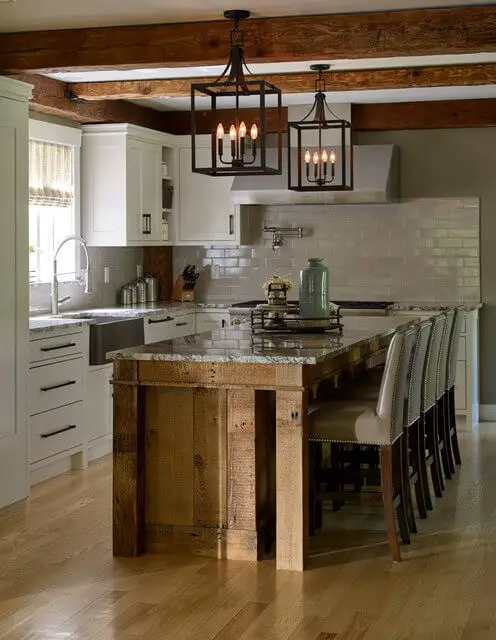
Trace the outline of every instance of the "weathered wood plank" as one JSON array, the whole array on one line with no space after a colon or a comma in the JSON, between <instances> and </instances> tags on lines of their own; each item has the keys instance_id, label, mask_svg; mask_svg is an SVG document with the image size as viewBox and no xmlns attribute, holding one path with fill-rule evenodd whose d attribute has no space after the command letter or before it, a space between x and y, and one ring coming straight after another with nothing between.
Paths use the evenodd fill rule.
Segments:
<instances>
[{"instance_id":1,"label":"weathered wood plank","mask_svg":"<svg viewBox=\"0 0 496 640\"><path fill-rule=\"evenodd\" d=\"M496 125L496 99L480 99L476 100L461 100L397 103L393 104L352 104L352 121L356 131L415 130L421 129L487 127Z\"/></svg>"},{"instance_id":2,"label":"weathered wood plank","mask_svg":"<svg viewBox=\"0 0 496 640\"><path fill-rule=\"evenodd\" d=\"M276 565L278 569L303 571L308 558L308 529L309 525L308 500L308 485L309 481L308 458L308 392L277 391L276 398L277 424L276 429L276 471L277 495Z\"/></svg>"},{"instance_id":3,"label":"weathered wood plank","mask_svg":"<svg viewBox=\"0 0 496 640\"><path fill-rule=\"evenodd\" d=\"M471 86L496 84L496 63L458 65L393 68L383 68L360 70L340 70L330 71L325 74L328 90L341 92L365 90L377 90L420 87ZM176 97L188 97L191 92L191 83L211 82L212 78L201 77L199 78L179 78L78 83L72 84L71 88L75 95L88 101L103 100L134 99ZM254 77L273 83L286 94L310 92L315 90L315 72L272 74Z\"/></svg>"},{"instance_id":4,"label":"weathered wood plank","mask_svg":"<svg viewBox=\"0 0 496 640\"><path fill-rule=\"evenodd\" d=\"M174 388L170 389L148 387L144 396L145 406L146 438L146 522L161 522L171 525L194 526L194 490L193 445L194 420L193 401L194 393L192 389Z\"/></svg>"},{"instance_id":5,"label":"weathered wood plank","mask_svg":"<svg viewBox=\"0 0 496 640\"><path fill-rule=\"evenodd\" d=\"M483 52L496 50L496 6L469 6L467 7L308 16L273 17L248 21L243 27L246 35L246 58L253 62L277 62L309 59L310 45L312 59L340 59ZM226 61L226 47L230 26L225 20L208 22L116 27L105 27L2 34L0 45L0 70L46 70L157 66L196 66L222 64Z\"/></svg>"},{"instance_id":6,"label":"weathered wood plank","mask_svg":"<svg viewBox=\"0 0 496 640\"><path fill-rule=\"evenodd\" d=\"M141 392L138 386L120 386L114 387L114 424L113 447L114 470L113 477L113 516L112 520L113 536L113 554L117 556L135 556L140 554L144 548L145 468L144 443L144 430L142 422L142 411ZM114 377L126 380L136 380L138 376L138 362L122 361L114 363Z\"/></svg>"},{"instance_id":7,"label":"weathered wood plank","mask_svg":"<svg viewBox=\"0 0 496 640\"><path fill-rule=\"evenodd\" d=\"M193 436L194 510L194 526L209 526L226 527L227 515L227 394L226 390L198 388L194 390L194 405L193 412L194 432Z\"/></svg>"}]
</instances>

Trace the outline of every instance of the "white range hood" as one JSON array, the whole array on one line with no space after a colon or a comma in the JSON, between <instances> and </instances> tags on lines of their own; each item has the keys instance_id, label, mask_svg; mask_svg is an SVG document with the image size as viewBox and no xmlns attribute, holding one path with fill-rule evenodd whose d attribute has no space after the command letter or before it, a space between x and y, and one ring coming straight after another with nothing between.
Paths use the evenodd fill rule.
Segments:
<instances>
[{"instance_id":1,"label":"white range hood","mask_svg":"<svg viewBox=\"0 0 496 640\"><path fill-rule=\"evenodd\" d=\"M399 149L393 145L355 145L353 149L354 153L354 188L350 191L328 191L300 192L288 190L287 165L287 149L283 149L283 174L276 176L239 176L234 179L231 189L231 201L236 204L269 205L322 204L383 204L397 201L399 197ZM271 148L267 153L276 153Z\"/></svg>"}]
</instances>

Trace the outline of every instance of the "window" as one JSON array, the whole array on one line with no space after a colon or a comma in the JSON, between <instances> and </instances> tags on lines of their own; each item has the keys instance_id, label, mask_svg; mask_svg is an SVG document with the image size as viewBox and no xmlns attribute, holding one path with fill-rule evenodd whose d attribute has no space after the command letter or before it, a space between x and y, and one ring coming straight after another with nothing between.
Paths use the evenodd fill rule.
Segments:
<instances>
[{"instance_id":1,"label":"window","mask_svg":"<svg viewBox=\"0 0 496 640\"><path fill-rule=\"evenodd\" d=\"M44 122L30 120L29 165L29 220L30 282L37 283L50 282L52 277L54 251L62 240L69 235L79 234L79 159L81 140L80 130ZM58 257L59 281L74 281L79 270L79 247L73 243L68 243L61 251Z\"/></svg>"}]
</instances>

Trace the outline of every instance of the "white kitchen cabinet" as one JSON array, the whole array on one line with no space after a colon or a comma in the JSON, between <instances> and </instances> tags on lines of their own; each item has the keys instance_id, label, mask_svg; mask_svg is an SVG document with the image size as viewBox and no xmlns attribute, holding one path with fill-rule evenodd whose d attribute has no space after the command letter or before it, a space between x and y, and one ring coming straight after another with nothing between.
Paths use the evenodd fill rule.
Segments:
<instances>
[{"instance_id":1,"label":"white kitchen cabinet","mask_svg":"<svg viewBox=\"0 0 496 640\"><path fill-rule=\"evenodd\" d=\"M112 434L113 413L112 398L113 389L111 383L113 371L113 365L109 364L101 367L90 367L87 376L86 392L88 400L87 413L87 428L88 446L90 450L106 441L110 441ZM96 456L92 455L90 451L90 459L94 459Z\"/></svg>"},{"instance_id":2,"label":"white kitchen cabinet","mask_svg":"<svg viewBox=\"0 0 496 640\"><path fill-rule=\"evenodd\" d=\"M87 425L85 417L86 407L86 372L88 367L89 333L88 326L75 329L63 329L47 335L33 333L30 338L31 361L29 367L27 392L28 420L28 452L30 483L34 484L70 469L85 468L87 461Z\"/></svg>"},{"instance_id":3,"label":"white kitchen cabinet","mask_svg":"<svg viewBox=\"0 0 496 640\"><path fill-rule=\"evenodd\" d=\"M2 292L0 298L0 403L1 409L0 432L0 507L25 498L28 492L28 477L26 413L26 375L28 359L28 151L28 101L31 95L31 85L0 77L0 270L2 274Z\"/></svg>"},{"instance_id":4,"label":"white kitchen cabinet","mask_svg":"<svg viewBox=\"0 0 496 640\"><path fill-rule=\"evenodd\" d=\"M209 310L202 311L197 311L196 318L196 333L200 334L204 332L213 331L220 329L229 327L231 323L231 317L228 311L224 310Z\"/></svg>"},{"instance_id":5,"label":"white kitchen cabinet","mask_svg":"<svg viewBox=\"0 0 496 640\"><path fill-rule=\"evenodd\" d=\"M234 178L229 176L213 177L192 172L191 145L189 138L183 139L179 149L179 198L177 231L175 245L215 245L228 246L240 244L240 208L230 202L231 186ZM210 136L197 136L197 156L200 164L209 162L210 154Z\"/></svg>"},{"instance_id":6,"label":"white kitchen cabinet","mask_svg":"<svg viewBox=\"0 0 496 640\"><path fill-rule=\"evenodd\" d=\"M167 167L167 186L175 188L176 159L177 153L174 136L126 124L109 125L88 125L83 127L81 159L82 165L82 204L82 231L90 246L156 246L172 244L172 235L174 223L175 199L172 199L172 207L164 213L162 167L164 163ZM168 224L168 234L165 240L162 222L165 214Z\"/></svg>"},{"instance_id":7,"label":"white kitchen cabinet","mask_svg":"<svg viewBox=\"0 0 496 640\"><path fill-rule=\"evenodd\" d=\"M165 312L162 314L155 314L144 319L144 328L145 344L149 344L160 341L183 337L189 335L194 335L196 332L196 315L194 311L182 311L180 312Z\"/></svg>"}]
</instances>

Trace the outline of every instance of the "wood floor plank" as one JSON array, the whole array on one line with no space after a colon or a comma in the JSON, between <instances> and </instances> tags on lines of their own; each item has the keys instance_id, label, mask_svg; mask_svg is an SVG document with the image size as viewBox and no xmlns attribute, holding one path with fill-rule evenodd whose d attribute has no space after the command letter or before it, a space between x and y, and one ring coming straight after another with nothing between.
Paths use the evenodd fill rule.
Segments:
<instances>
[{"instance_id":1,"label":"wood floor plank","mask_svg":"<svg viewBox=\"0 0 496 640\"><path fill-rule=\"evenodd\" d=\"M173 547L161 555L146 554L137 558L113 558L111 551L111 458L92 463L87 471L73 471L34 487L30 499L0 511L0 640L265 640L494 640L496 636L496 464L496 425L483 424L476 433L460 433L463 463L427 520L418 520L419 532L403 551L404 562L393 566L388 554L381 504L345 505L339 513L324 512L325 531L312 541L317 552L303 574L275 570L274 559L253 563L199 557Z\"/></svg>"}]
</instances>

